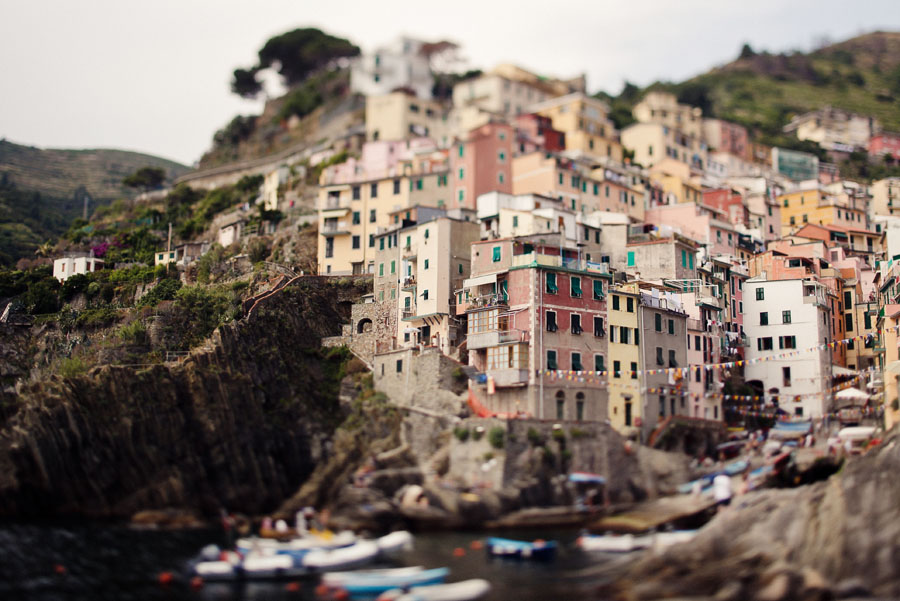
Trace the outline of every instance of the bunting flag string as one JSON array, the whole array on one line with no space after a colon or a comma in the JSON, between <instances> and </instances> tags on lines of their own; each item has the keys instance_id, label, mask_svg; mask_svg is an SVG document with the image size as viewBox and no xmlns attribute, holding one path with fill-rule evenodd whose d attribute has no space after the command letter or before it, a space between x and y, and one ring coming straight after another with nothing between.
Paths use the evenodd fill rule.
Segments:
<instances>
[{"instance_id":1,"label":"bunting flag string","mask_svg":"<svg viewBox=\"0 0 900 601\"><path fill-rule=\"evenodd\" d=\"M622 370L615 372L608 370L568 370L548 369L543 371L543 375L558 379L574 380L585 383L585 378L605 378L610 376L625 378L636 378L642 376L665 375L672 375L679 373L686 378L693 371L697 372L703 369L710 371L717 369L729 369L758 363L788 359L802 354L816 351L833 350L850 342L874 340L875 336L883 334L893 330L895 333L900 332L900 324L867 334L821 344L800 350L793 350L765 356L713 364L694 364L681 367L676 367L636 370Z\"/></svg>"}]
</instances>

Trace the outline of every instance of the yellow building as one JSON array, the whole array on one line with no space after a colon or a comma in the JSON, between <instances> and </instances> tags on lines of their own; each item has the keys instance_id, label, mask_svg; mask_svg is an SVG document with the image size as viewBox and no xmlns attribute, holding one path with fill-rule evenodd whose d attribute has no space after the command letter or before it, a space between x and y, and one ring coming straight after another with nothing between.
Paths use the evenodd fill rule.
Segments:
<instances>
[{"instance_id":1,"label":"yellow building","mask_svg":"<svg viewBox=\"0 0 900 601\"><path fill-rule=\"evenodd\" d=\"M639 431L643 418L643 404L638 371L642 369L639 337L634 334L638 332L639 294L633 284L628 286L611 290L608 299L607 317L609 326L608 353L608 404L609 418L612 426L621 432L627 434ZM627 337L621 333L630 332Z\"/></svg>"},{"instance_id":2,"label":"yellow building","mask_svg":"<svg viewBox=\"0 0 900 601\"><path fill-rule=\"evenodd\" d=\"M686 163L668 157L655 165L649 170L651 183L662 189L664 198L668 204L687 203L702 204L702 185L699 177L692 177L690 166Z\"/></svg>"},{"instance_id":3,"label":"yellow building","mask_svg":"<svg viewBox=\"0 0 900 601\"><path fill-rule=\"evenodd\" d=\"M894 177L880 180L873 183L870 187L872 198L871 204L873 215L878 215L893 216L900 215L900 178Z\"/></svg>"},{"instance_id":4,"label":"yellow building","mask_svg":"<svg viewBox=\"0 0 900 601\"><path fill-rule=\"evenodd\" d=\"M452 141L451 123L448 110L438 101L419 98L410 95L405 92L394 92L386 95L366 97L366 137L367 141L390 140L400 140L417 137L429 137L440 147L448 147Z\"/></svg>"},{"instance_id":5,"label":"yellow building","mask_svg":"<svg viewBox=\"0 0 900 601\"><path fill-rule=\"evenodd\" d=\"M623 157L623 150L613 122L608 118L609 110L608 104L579 92L564 96L550 99L530 106L530 111L551 119L553 128L565 134L565 147L567 151L577 151L593 157L608 157L619 163Z\"/></svg>"},{"instance_id":6,"label":"yellow building","mask_svg":"<svg viewBox=\"0 0 900 601\"><path fill-rule=\"evenodd\" d=\"M645 167L650 167L665 159L669 158L684 162L694 168L705 169L708 161L708 150L700 137L690 136L680 131L659 123L636 123L622 130L621 135L621 142L624 147L634 153L634 162Z\"/></svg>"},{"instance_id":7,"label":"yellow building","mask_svg":"<svg viewBox=\"0 0 900 601\"><path fill-rule=\"evenodd\" d=\"M452 188L448 185L449 170L436 170L370 180L320 186L318 202L319 219L318 254L318 269L320 274L361 274L374 272L375 250L375 237L391 224L391 213L404 208L418 205L428 207L445 207L452 198Z\"/></svg>"},{"instance_id":8,"label":"yellow building","mask_svg":"<svg viewBox=\"0 0 900 601\"><path fill-rule=\"evenodd\" d=\"M885 312L883 316L879 321L879 326L885 328L880 338L882 346L878 349L882 363L884 394L883 398L884 408L884 422L885 430L890 430L900 419L900 391L898 391L898 372L900 372L900 353L898 353L898 334L894 328L900 324L900 305L889 305L883 308Z\"/></svg>"},{"instance_id":9,"label":"yellow building","mask_svg":"<svg viewBox=\"0 0 900 601\"><path fill-rule=\"evenodd\" d=\"M638 123L655 123L663 125L670 129L681 131L688 136L699 140L703 138L703 126L702 109L678 103L675 95L665 92L649 92L644 97L633 109L633 114Z\"/></svg>"},{"instance_id":10,"label":"yellow building","mask_svg":"<svg viewBox=\"0 0 900 601\"><path fill-rule=\"evenodd\" d=\"M785 237L808 223L820 225L833 225L857 229L865 229L867 225L866 209L833 195L827 194L819 188L805 189L802 188L779 195L777 199L781 207L781 236Z\"/></svg>"}]
</instances>

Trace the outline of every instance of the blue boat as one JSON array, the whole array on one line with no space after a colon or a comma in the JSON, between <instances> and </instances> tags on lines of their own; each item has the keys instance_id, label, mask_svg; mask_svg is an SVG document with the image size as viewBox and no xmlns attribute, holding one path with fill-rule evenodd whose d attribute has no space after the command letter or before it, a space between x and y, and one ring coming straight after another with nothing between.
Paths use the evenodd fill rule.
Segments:
<instances>
[{"instance_id":1,"label":"blue boat","mask_svg":"<svg viewBox=\"0 0 900 601\"><path fill-rule=\"evenodd\" d=\"M420 570L403 573L391 570L364 572L355 573L349 572L342 574L339 580L331 579L322 579L327 585L337 587L347 591L352 596L376 596L386 591L399 588L404 589L414 586L428 586L442 584L449 574L449 568L434 568L436 569Z\"/></svg>"},{"instance_id":2,"label":"blue boat","mask_svg":"<svg viewBox=\"0 0 900 601\"><path fill-rule=\"evenodd\" d=\"M530 542L496 537L491 537L487 539L486 548L489 554L494 556L501 557L543 560L549 560L554 557L558 546L556 541L543 541L539 540Z\"/></svg>"}]
</instances>

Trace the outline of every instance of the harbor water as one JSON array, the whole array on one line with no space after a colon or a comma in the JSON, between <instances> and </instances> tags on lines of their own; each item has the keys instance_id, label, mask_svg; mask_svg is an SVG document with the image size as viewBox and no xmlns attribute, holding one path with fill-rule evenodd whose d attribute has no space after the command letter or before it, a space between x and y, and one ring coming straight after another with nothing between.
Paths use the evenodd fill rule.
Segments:
<instances>
[{"instance_id":1,"label":"harbor water","mask_svg":"<svg viewBox=\"0 0 900 601\"><path fill-rule=\"evenodd\" d=\"M185 575L188 562L207 544L226 544L225 535L219 530L137 530L126 526L102 523L7 524L0 524L0 599L48 601L66 600L89 601L108 599L120 601L141 600L271 600L298 601L315 599L316 577L287 581L236 584L208 583L198 589L192 588ZM555 539L562 545L555 560L548 562L490 559L484 549L472 549L472 542L484 539L485 533L448 532L415 535L415 548L388 565L420 565L430 568L447 566L451 571L448 582L482 577L493 584L488 600L536 601L596 599L595 588L615 571L615 566L624 558L582 553L575 545L576 531L501 531L495 534L524 540ZM167 571L174 576L169 584L161 584L159 575Z\"/></svg>"}]
</instances>

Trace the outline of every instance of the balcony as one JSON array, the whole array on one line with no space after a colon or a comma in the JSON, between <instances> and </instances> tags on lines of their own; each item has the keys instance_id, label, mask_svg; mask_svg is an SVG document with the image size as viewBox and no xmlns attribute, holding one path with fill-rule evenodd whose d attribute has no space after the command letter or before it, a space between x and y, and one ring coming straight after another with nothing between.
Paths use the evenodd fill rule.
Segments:
<instances>
[{"instance_id":1,"label":"balcony","mask_svg":"<svg viewBox=\"0 0 900 601\"><path fill-rule=\"evenodd\" d=\"M513 368L503 368L499 369L490 369L486 372L488 377L493 378L495 387L508 387L523 386L528 384L529 373L527 369Z\"/></svg>"},{"instance_id":2,"label":"balcony","mask_svg":"<svg viewBox=\"0 0 900 601\"><path fill-rule=\"evenodd\" d=\"M401 254L402 259L412 259L417 256L417 252L415 248L411 246L406 246L402 247Z\"/></svg>"},{"instance_id":3,"label":"balcony","mask_svg":"<svg viewBox=\"0 0 900 601\"><path fill-rule=\"evenodd\" d=\"M610 273L609 263L598 263L587 261L583 259L569 258L532 252L513 256L511 267L545 266L552 267L561 267L570 270L606 274Z\"/></svg>"},{"instance_id":4,"label":"balcony","mask_svg":"<svg viewBox=\"0 0 900 601\"><path fill-rule=\"evenodd\" d=\"M405 277L401 285L401 290L406 291L410 291L415 289L417 285L417 280L415 276Z\"/></svg>"},{"instance_id":5,"label":"balcony","mask_svg":"<svg viewBox=\"0 0 900 601\"><path fill-rule=\"evenodd\" d=\"M503 294L489 294L475 297L471 297L466 304L466 310L469 311L497 307L506 307L508 304L508 297Z\"/></svg>"},{"instance_id":6,"label":"balcony","mask_svg":"<svg viewBox=\"0 0 900 601\"><path fill-rule=\"evenodd\" d=\"M345 221L341 221L336 223L325 223L320 231L320 235L329 236L344 235L349 234L349 224Z\"/></svg>"},{"instance_id":7,"label":"balcony","mask_svg":"<svg viewBox=\"0 0 900 601\"><path fill-rule=\"evenodd\" d=\"M470 333L467 337L467 346L470 350L474 350L492 347L507 343L524 342L528 342L528 332L523 330L495 330L486 332Z\"/></svg>"},{"instance_id":8,"label":"balcony","mask_svg":"<svg viewBox=\"0 0 900 601\"><path fill-rule=\"evenodd\" d=\"M406 320L414 318L417 314L417 310L415 306L409 307L403 307L401 314L401 319Z\"/></svg>"}]
</instances>

